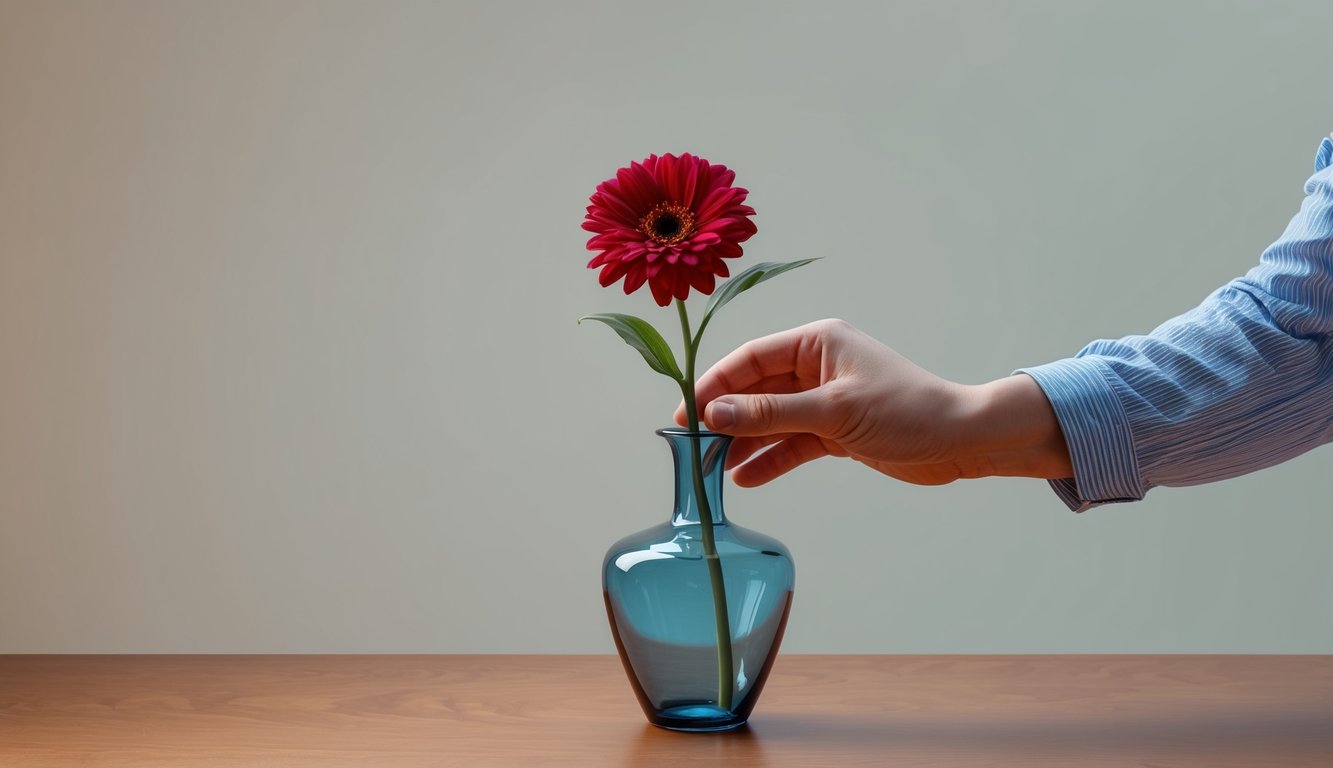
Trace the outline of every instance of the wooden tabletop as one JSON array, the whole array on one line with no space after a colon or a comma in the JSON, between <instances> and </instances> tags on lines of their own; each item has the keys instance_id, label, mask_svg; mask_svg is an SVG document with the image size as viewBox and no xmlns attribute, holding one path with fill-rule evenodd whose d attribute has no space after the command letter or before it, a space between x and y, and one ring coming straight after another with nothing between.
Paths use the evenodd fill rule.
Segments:
<instances>
[{"instance_id":1,"label":"wooden tabletop","mask_svg":"<svg viewBox=\"0 0 1333 768\"><path fill-rule=\"evenodd\" d=\"M681 734L648 726L614 656L295 656L0 656L0 767L61 766L385 766L680 766L684 760L764 766L1185 766L1333 767L1333 656L780 656L748 726L728 734Z\"/></svg>"}]
</instances>

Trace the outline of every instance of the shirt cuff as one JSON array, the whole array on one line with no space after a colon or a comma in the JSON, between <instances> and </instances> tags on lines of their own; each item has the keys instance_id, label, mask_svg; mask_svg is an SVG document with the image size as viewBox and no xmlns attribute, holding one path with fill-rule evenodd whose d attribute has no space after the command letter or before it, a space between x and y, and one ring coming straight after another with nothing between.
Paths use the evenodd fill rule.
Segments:
<instances>
[{"instance_id":1,"label":"shirt cuff","mask_svg":"<svg viewBox=\"0 0 1333 768\"><path fill-rule=\"evenodd\" d=\"M1050 481L1051 488L1072 511L1081 512L1101 504L1142 500L1147 490L1142 483L1128 417L1108 378L1112 373L1105 363L1093 356L1066 359L1015 371L1032 377L1039 385L1052 405L1064 436L1074 471L1074 477Z\"/></svg>"}]
</instances>

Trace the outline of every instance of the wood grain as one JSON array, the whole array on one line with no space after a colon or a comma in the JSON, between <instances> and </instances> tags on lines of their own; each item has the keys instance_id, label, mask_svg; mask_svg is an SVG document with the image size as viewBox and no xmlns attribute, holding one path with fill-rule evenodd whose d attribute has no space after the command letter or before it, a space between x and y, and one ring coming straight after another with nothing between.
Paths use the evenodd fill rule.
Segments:
<instances>
[{"instance_id":1,"label":"wood grain","mask_svg":"<svg viewBox=\"0 0 1333 768\"><path fill-rule=\"evenodd\" d=\"M443 656L0 656L0 766L11 768L70 766L387 766L680 766L683 760L727 761L746 766L1146 766L1238 766L1264 768L1333 766L1333 656L782 656L748 727L732 734L694 735L663 731L646 724L615 656Z\"/></svg>"}]
</instances>

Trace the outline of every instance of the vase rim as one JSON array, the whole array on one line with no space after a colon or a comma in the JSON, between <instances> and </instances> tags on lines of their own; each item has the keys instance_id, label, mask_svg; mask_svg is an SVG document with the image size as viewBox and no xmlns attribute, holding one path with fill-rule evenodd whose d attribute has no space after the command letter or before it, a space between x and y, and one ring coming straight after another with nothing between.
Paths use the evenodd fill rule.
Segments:
<instances>
[{"instance_id":1,"label":"vase rim","mask_svg":"<svg viewBox=\"0 0 1333 768\"><path fill-rule=\"evenodd\" d=\"M732 437L725 434L705 429L694 431L684 427L665 427L655 430L655 434L662 436L681 437L695 436L706 437L712 436L717 437Z\"/></svg>"}]
</instances>

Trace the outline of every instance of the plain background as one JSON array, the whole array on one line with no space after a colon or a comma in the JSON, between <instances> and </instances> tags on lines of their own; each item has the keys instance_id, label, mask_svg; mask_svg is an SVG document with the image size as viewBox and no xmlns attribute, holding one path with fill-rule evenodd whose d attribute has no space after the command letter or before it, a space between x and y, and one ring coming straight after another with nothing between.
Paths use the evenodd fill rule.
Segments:
<instances>
[{"instance_id":1,"label":"plain background","mask_svg":"<svg viewBox=\"0 0 1333 768\"><path fill-rule=\"evenodd\" d=\"M1309 2L532 3L0 2L0 652L611 652L597 572L611 541L669 517L669 454L652 430L667 423L678 393L605 328L574 323L589 311L633 311L672 334L676 318L647 297L598 288L579 226L588 194L618 167L653 152L692 151L733 167L759 213L745 261L826 258L738 299L712 326L702 354L706 365L747 339L823 317L842 316L943 376L974 383L1074 353L1091 339L1145 332L1249 268L1298 208L1319 139L1333 129L1333 3ZM1333 652L1333 453L1327 447L1271 470L1219 485L1152 491L1145 502L1070 514L1041 480L993 479L928 489L899 484L847 461L823 460L757 490L728 489L731 519L784 539L797 557L798 585L785 650L796 652Z\"/></svg>"}]
</instances>

